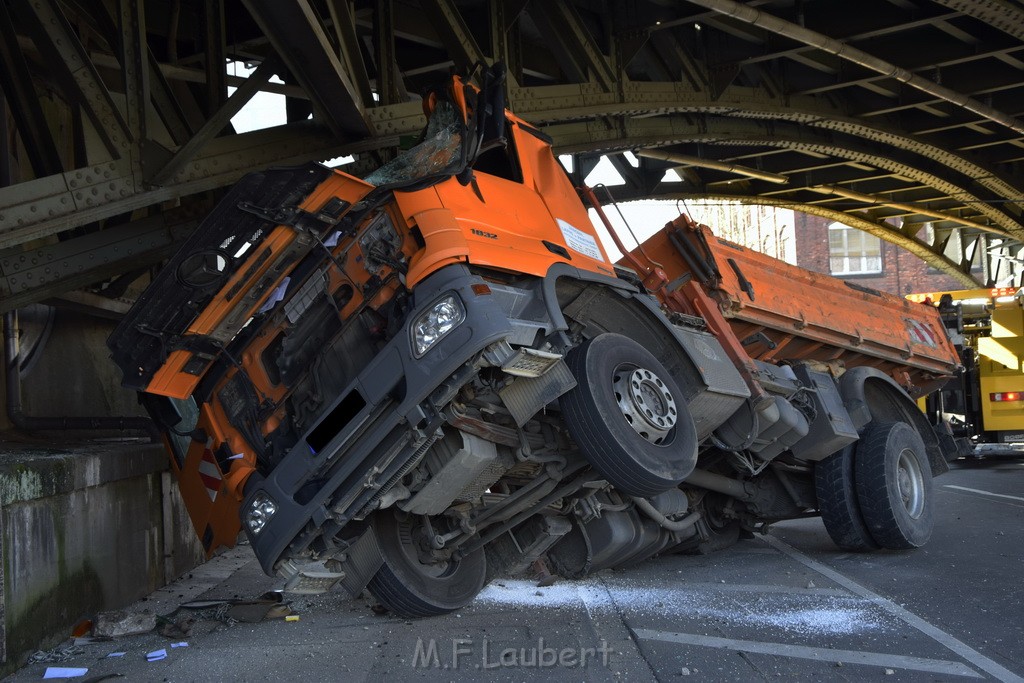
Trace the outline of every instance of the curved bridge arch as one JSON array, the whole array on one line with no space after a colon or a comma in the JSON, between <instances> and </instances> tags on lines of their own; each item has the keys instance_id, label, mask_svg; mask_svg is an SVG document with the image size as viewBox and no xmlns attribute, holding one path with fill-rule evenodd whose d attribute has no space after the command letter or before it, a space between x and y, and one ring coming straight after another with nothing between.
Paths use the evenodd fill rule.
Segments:
<instances>
[{"instance_id":1,"label":"curved bridge arch","mask_svg":"<svg viewBox=\"0 0 1024 683\"><path fill-rule=\"evenodd\" d=\"M591 165L598 154L609 153L630 181L630 194L672 192L792 205L884 234L962 281L973 276L965 252L946 256L951 239L985 249L985 279L1020 282L1024 227L1024 124L1015 115L1024 109L1024 9L1011 3L968 0L774 0L636 0L632 2L489 0L184 0L178 3L124 0L109 3L20 0L0 6L0 86L4 95L0 141L0 309L6 310L85 286L97 286L163 260L225 188L251 169L356 154L353 170L370 169L422 125L419 90L477 62L503 61L509 66L508 97L516 111L551 132L558 146ZM658 185L668 164L644 158L635 169L615 154L640 147L718 162L715 168L691 164L676 188ZM259 92L285 98L280 116L261 130L239 134L229 123ZM927 224L932 228L927 244L915 236ZM736 172L745 168L763 172L760 179ZM899 229L883 227L886 218L903 222Z\"/></svg>"}]
</instances>

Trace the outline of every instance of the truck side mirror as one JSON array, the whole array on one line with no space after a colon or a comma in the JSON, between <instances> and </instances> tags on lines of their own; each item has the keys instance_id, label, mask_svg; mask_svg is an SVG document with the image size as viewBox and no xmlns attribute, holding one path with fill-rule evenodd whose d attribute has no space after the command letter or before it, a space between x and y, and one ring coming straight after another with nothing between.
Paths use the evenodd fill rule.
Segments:
<instances>
[{"instance_id":1,"label":"truck side mirror","mask_svg":"<svg viewBox=\"0 0 1024 683\"><path fill-rule=\"evenodd\" d=\"M503 63L498 62L482 73L482 86L477 99L476 112L478 127L477 133L480 143L478 154L486 151L495 147L507 145L505 110L505 96L504 85L506 73L506 69Z\"/></svg>"}]
</instances>

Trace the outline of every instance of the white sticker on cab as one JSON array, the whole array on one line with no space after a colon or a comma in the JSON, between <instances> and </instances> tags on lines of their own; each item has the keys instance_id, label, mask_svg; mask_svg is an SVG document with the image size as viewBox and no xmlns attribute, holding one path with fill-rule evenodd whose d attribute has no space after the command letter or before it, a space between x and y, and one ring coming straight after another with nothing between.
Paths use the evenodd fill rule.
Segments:
<instances>
[{"instance_id":1,"label":"white sticker on cab","mask_svg":"<svg viewBox=\"0 0 1024 683\"><path fill-rule=\"evenodd\" d=\"M565 241L568 248L596 260L603 262L605 261L595 238L591 235L573 226L569 223L561 219L556 219Z\"/></svg>"}]
</instances>

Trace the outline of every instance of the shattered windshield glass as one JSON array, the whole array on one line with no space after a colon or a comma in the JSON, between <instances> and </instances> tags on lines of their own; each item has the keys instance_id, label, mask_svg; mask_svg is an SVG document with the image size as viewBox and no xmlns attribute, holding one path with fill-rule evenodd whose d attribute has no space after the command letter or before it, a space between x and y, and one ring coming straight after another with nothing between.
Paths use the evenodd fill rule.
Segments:
<instances>
[{"instance_id":1,"label":"shattered windshield glass","mask_svg":"<svg viewBox=\"0 0 1024 683\"><path fill-rule=\"evenodd\" d=\"M455 172L462 169L452 168L459 160L462 143L462 122L454 106L449 102L441 100L436 106L430 118L423 141L414 147L401 153L395 158L364 178L366 182L376 186L390 185L409 182L435 175Z\"/></svg>"}]
</instances>

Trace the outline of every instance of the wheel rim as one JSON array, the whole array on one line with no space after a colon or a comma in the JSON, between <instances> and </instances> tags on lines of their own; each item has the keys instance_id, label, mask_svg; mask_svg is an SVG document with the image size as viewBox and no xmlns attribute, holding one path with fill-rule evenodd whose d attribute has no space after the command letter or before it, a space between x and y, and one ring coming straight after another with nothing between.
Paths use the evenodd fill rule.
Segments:
<instances>
[{"instance_id":1,"label":"wheel rim","mask_svg":"<svg viewBox=\"0 0 1024 683\"><path fill-rule=\"evenodd\" d=\"M662 444L676 424L678 417L676 402L664 381L650 370L629 363L618 365L613 374L613 388L617 403L624 418L635 432L650 443L657 445Z\"/></svg>"},{"instance_id":2,"label":"wheel rim","mask_svg":"<svg viewBox=\"0 0 1024 683\"><path fill-rule=\"evenodd\" d=\"M912 449L904 449L900 454L897 464L896 482L899 495L904 506L910 517L916 519L922 514L924 507L924 482L919 460Z\"/></svg>"},{"instance_id":3,"label":"wheel rim","mask_svg":"<svg viewBox=\"0 0 1024 683\"><path fill-rule=\"evenodd\" d=\"M443 560L429 561L430 551L425 531L421 525L417 524L411 519L400 520L398 526L398 545L401 552L406 558L410 566L422 575L434 578L443 578L454 572L458 565L457 561L451 559Z\"/></svg>"}]
</instances>

